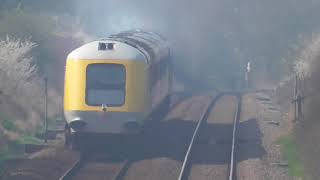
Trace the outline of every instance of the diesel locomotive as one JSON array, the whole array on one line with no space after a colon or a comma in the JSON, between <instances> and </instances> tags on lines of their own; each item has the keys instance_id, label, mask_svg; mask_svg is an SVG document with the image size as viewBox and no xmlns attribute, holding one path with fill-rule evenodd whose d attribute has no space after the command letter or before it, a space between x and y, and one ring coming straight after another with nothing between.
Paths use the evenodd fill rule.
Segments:
<instances>
[{"instance_id":1,"label":"diesel locomotive","mask_svg":"<svg viewBox=\"0 0 320 180\"><path fill-rule=\"evenodd\" d=\"M66 144L75 146L83 140L80 138L92 134L105 134L114 136L128 134L135 134L140 132L145 122L149 120L154 111L161 107L170 105L170 95L172 87L172 65L170 55L170 50L167 42L160 34L138 30L127 31L112 35L108 38L94 41L86 44L72 51L68 56L66 61L64 95L64 116L66 121L65 130L65 139Z\"/></svg>"}]
</instances>

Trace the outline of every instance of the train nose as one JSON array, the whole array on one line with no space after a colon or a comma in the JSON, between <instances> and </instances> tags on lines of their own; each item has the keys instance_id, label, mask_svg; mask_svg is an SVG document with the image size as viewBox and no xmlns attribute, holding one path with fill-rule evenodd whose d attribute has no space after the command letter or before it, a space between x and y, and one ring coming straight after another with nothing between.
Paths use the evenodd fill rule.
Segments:
<instances>
[{"instance_id":1,"label":"train nose","mask_svg":"<svg viewBox=\"0 0 320 180\"><path fill-rule=\"evenodd\" d=\"M87 123L79 118L77 118L73 119L70 123L70 127L75 130L77 131L83 129L83 128L86 124Z\"/></svg>"}]
</instances>

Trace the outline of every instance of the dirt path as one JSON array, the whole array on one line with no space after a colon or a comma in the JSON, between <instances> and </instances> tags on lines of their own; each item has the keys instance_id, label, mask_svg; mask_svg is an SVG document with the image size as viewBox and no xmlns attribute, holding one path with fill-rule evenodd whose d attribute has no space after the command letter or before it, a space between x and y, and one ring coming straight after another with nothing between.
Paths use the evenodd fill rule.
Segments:
<instances>
[{"instance_id":1,"label":"dirt path","mask_svg":"<svg viewBox=\"0 0 320 180\"><path fill-rule=\"evenodd\" d=\"M287 167L280 165L285 163L281 155L280 146L275 142L288 130L288 124L284 119L275 104L271 102L271 98L264 94L250 94L243 97L243 101L241 121L239 128L239 136L240 140L239 149L237 171L237 180L288 180L292 179L288 176Z\"/></svg>"},{"instance_id":2,"label":"dirt path","mask_svg":"<svg viewBox=\"0 0 320 180\"><path fill-rule=\"evenodd\" d=\"M62 147L51 147L53 148L46 149L35 154L27 160L24 160L15 167L10 167L2 179L9 180L44 180L42 179L51 180L57 180L68 167L72 165L72 164L79 156L79 154L65 149Z\"/></svg>"}]
</instances>

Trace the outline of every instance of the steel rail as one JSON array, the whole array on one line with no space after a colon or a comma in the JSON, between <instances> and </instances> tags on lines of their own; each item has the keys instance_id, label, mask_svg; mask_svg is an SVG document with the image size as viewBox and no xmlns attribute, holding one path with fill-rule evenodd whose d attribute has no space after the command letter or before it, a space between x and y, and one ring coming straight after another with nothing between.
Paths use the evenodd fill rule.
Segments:
<instances>
[{"instance_id":1,"label":"steel rail","mask_svg":"<svg viewBox=\"0 0 320 180\"><path fill-rule=\"evenodd\" d=\"M229 169L229 176L228 180L235 180L236 178L236 158L235 154L236 152L237 128L240 120L241 110L242 103L242 99L241 95L238 95L238 103L236 112L233 125L232 140L232 147L231 151Z\"/></svg>"},{"instance_id":2,"label":"steel rail","mask_svg":"<svg viewBox=\"0 0 320 180\"><path fill-rule=\"evenodd\" d=\"M208 105L206 108L206 111L204 111L198 123L194 132L190 143L185 156L184 159L180 173L178 179L179 180L187 179L188 174L188 170L190 163L190 158L192 150L195 140L198 136L198 134L199 130L203 123L204 122L206 121L213 107L216 103L224 94L225 93L221 93L212 99L212 100Z\"/></svg>"},{"instance_id":3,"label":"steel rail","mask_svg":"<svg viewBox=\"0 0 320 180\"><path fill-rule=\"evenodd\" d=\"M125 176L127 171L128 171L129 167L131 166L132 162L131 160L128 160L124 162L121 167L119 171L115 175L112 179L113 180L120 180L124 179Z\"/></svg>"},{"instance_id":4,"label":"steel rail","mask_svg":"<svg viewBox=\"0 0 320 180\"><path fill-rule=\"evenodd\" d=\"M71 180L81 168L86 161L87 161L87 157L85 156L81 156L79 160L74 163L71 168L70 168L61 176L59 180ZM112 179L115 180L122 180L124 178L125 174L129 168L132 163L132 161L128 160L126 160L121 166L119 171L116 173Z\"/></svg>"},{"instance_id":5,"label":"steel rail","mask_svg":"<svg viewBox=\"0 0 320 180\"><path fill-rule=\"evenodd\" d=\"M87 157L85 155L81 154L79 160L74 163L71 168L70 168L58 179L61 180L69 180L73 178L76 173L76 172L80 170L86 160Z\"/></svg>"}]
</instances>

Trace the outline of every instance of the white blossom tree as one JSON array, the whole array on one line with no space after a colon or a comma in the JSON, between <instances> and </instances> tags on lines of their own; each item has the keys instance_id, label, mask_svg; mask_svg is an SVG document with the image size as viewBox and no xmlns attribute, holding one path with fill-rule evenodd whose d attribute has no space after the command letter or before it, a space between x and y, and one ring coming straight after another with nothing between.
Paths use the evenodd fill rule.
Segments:
<instances>
[{"instance_id":1,"label":"white blossom tree","mask_svg":"<svg viewBox=\"0 0 320 180\"><path fill-rule=\"evenodd\" d=\"M9 112L9 114L16 114L14 119L22 121L18 123L30 124L32 118L33 124L38 124L40 119L35 119L31 117L31 114L37 111L40 113L41 109L43 93L43 89L41 83L41 78L38 72L34 57L32 55L32 50L38 45L28 39L24 40L7 37L4 39L0 39L0 89L1 93L0 95L0 99L10 103L5 106L11 106L12 112ZM19 111L15 110L19 107Z\"/></svg>"},{"instance_id":2,"label":"white blossom tree","mask_svg":"<svg viewBox=\"0 0 320 180\"><path fill-rule=\"evenodd\" d=\"M22 92L26 92L25 87L29 85L32 81L36 79L37 74L37 70L36 66L34 62L34 58L31 56L31 52L37 45L29 40L25 40L15 39L7 37L6 39L0 41L0 90L4 93L2 94L11 95L15 94L20 96Z\"/></svg>"}]
</instances>

